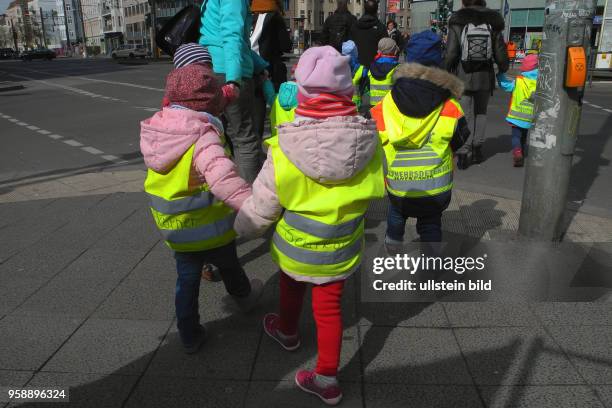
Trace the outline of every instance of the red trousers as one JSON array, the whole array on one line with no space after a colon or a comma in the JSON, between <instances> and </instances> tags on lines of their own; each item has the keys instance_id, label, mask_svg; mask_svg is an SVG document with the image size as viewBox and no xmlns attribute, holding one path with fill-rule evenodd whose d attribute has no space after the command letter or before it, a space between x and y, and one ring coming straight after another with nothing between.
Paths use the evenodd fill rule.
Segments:
<instances>
[{"instance_id":1,"label":"red trousers","mask_svg":"<svg viewBox=\"0 0 612 408\"><path fill-rule=\"evenodd\" d=\"M344 285L344 280L321 285L312 285L312 308L317 330L318 357L315 372L327 376L336 376L339 364L343 330L342 326L341 305L341 298ZM280 330L283 334L290 335L296 334L307 283L296 281L281 271L280 276Z\"/></svg>"}]
</instances>

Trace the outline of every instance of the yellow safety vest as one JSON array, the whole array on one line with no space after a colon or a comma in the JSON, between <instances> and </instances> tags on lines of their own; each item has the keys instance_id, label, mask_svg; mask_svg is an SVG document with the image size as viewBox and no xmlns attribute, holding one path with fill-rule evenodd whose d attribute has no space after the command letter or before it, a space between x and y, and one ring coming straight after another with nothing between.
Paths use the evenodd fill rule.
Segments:
<instances>
[{"instance_id":1,"label":"yellow safety vest","mask_svg":"<svg viewBox=\"0 0 612 408\"><path fill-rule=\"evenodd\" d=\"M183 155L171 170L165 174L157 173L149 168L144 186L150 200L150 208L157 226L169 247L177 252L189 252L206 250L216 248L227 244L234 240L236 235L233 229L235 214L233 210L222 202L217 200L210 191L207 184L203 184L194 189L189 187L189 181L195 147L194 143Z\"/></svg>"},{"instance_id":2,"label":"yellow safety vest","mask_svg":"<svg viewBox=\"0 0 612 408\"><path fill-rule=\"evenodd\" d=\"M453 183L453 163L450 142L454 134L459 118L464 115L458 102L451 98L435 110L426 118L411 118L402 114L389 94L379 106L372 110L373 119L377 121L380 137L383 143L388 165L388 171L386 180L389 193L399 197L423 197L437 195L452 189ZM404 140L395 144L393 139L388 138L390 134L401 135L402 129L408 122L418 120L425 124L431 124L431 130L410 141Z\"/></svg>"},{"instance_id":3,"label":"yellow safety vest","mask_svg":"<svg viewBox=\"0 0 612 408\"><path fill-rule=\"evenodd\" d=\"M370 86L370 105L374 106L380 102L390 91L392 87L393 83L392 77L394 72L395 72L396 68L393 68L386 76L384 79L380 80L377 79L372 75L371 70L368 74Z\"/></svg>"},{"instance_id":4,"label":"yellow safety vest","mask_svg":"<svg viewBox=\"0 0 612 408\"><path fill-rule=\"evenodd\" d=\"M512 96L509 111L507 115L507 119L515 119L531 123L533 122L534 114L534 110L533 95L536 89L537 82L536 80L527 78L522 76L517 76L515 83L515 87Z\"/></svg>"},{"instance_id":5,"label":"yellow safety vest","mask_svg":"<svg viewBox=\"0 0 612 408\"><path fill-rule=\"evenodd\" d=\"M331 277L340 275L349 271L361 262L364 240L364 216L370 200L383 197L385 192L383 166L383 152L380 146L367 166L352 178L341 183L332 185L318 183L305 175L287 158L277 143L271 145L276 180L276 189L280 203L285 210L282 218L278 221L271 245L271 256L282 270L294 274L315 277Z\"/></svg>"},{"instance_id":6,"label":"yellow safety vest","mask_svg":"<svg viewBox=\"0 0 612 408\"><path fill-rule=\"evenodd\" d=\"M361 106L362 98L360 91L361 86L361 82L364 78L364 71L365 69L363 65L360 65L353 76L352 81L354 89L353 96L352 100L358 108Z\"/></svg>"},{"instance_id":7,"label":"yellow safety vest","mask_svg":"<svg viewBox=\"0 0 612 408\"><path fill-rule=\"evenodd\" d=\"M278 126L281 124L291 122L295 119L295 107L287 111L281 106L279 102L278 97L276 97L270 113L271 137L278 136Z\"/></svg>"}]
</instances>

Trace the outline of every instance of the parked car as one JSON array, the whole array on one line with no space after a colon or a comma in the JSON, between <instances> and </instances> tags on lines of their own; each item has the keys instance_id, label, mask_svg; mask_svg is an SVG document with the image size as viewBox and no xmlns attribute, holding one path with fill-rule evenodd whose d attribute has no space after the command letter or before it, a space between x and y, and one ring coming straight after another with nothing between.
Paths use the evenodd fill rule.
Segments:
<instances>
[{"instance_id":1,"label":"parked car","mask_svg":"<svg viewBox=\"0 0 612 408\"><path fill-rule=\"evenodd\" d=\"M11 48L0 48L0 59L11 59L16 58L18 54Z\"/></svg>"},{"instance_id":2,"label":"parked car","mask_svg":"<svg viewBox=\"0 0 612 408\"><path fill-rule=\"evenodd\" d=\"M124 58L128 58L132 59L137 57L140 58L144 58L150 55L145 46L139 45L123 45L118 48L112 51L111 55L113 59Z\"/></svg>"},{"instance_id":3,"label":"parked car","mask_svg":"<svg viewBox=\"0 0 612 408\"><path fill-rule=\"evenodd\" d=\"M44 48L39 48L41 49L37 49L21 52L21 59L24 61L30 61L34 59L40 59L51 60L57 57L54 51Z\"/></svg>"}]
</instances>

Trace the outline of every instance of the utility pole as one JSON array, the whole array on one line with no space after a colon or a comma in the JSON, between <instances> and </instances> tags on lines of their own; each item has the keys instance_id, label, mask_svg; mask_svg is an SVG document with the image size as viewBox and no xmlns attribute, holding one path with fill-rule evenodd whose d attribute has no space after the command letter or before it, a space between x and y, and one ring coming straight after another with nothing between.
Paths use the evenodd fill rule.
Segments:
<instances>
[{"instance_id":1,"label":"utility pole","mask_svg":"<svg viewBox=\"0 0 612 408\"><path fill-rule=\"evenodd\" d=\"M159 59L159 55L158 48L156 42L156 32L157 34L156 19L157 15L156 2L155 0L149 0L151 11L151 49L152 55L155 59Z\"/></svg>"},{"instance_id":2,"label":"utility pole","mask_svg":"<svg viewBox=\"0 0 612 408\"><path fill-rule=\"evenodd\" d=\"M528 153L519 228L519 234L528 239L536 239L544 241L557 241L563 238L564 217L573 156L582 108L582 99L587 68L586 56L589 45L596 0L546 0L544 33L539 63L539 72L535 97L535 119L534 126L529 134Z\"/></svg>"},{"instance_id":3,"label":"utility pole","mask_svg":"<svg viewBox=\"0 0 612 408\"><path fill-rule=\"evenodd\" d=\"M87 45L85 29L84 20L85 18L83 13L82 0L78 0L78 4L80 19L83 36L83 46L84 58L88 58L87 49Z\"/></svg>"},{"instance_id":4,"label":"utility pole","mask_svg":"<svg viewBox=\"0 0 612 408\"><path fill-rule=\"evenodd\" d=\"M47 45L46 41L45 30L44 22L43 11L42 7L39 8L41 25L41 30L42 44L45 49Z\"/></svg>"},{"instance_id":5,"label":"utility pole","mask_svg":"<svg viewBox=\"0 0 612 408\"><path fill-rule=\"evenodd\" d=\"M62 7L63 5L64 17L64 22L66 34L66 38L67 48L69 50L71 50L71 44L69 30L68 19L68 15L66 7L66 0L63 0Z\"/></svg>"},{"instance_id":6,"label":"utility pole","mask_svg":"<svg viewBox=\"0 0 612 408\"><path fill-rule=\"evenodd\" d=\"M15 50L17 52L19 52L18 46L17 33L15 30L13 21L11 20L13 19L9 19L9 20L11 27L11 31L12 33Z\"/></svg>"}]
</instances>

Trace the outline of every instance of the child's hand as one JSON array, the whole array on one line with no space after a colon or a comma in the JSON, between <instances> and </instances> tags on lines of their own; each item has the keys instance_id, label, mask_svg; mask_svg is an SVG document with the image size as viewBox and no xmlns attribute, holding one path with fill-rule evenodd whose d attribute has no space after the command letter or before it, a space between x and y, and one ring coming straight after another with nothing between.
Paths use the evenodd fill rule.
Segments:
<instances>
[{"instance_id":1,"label":"child's hand","mask_svg":"<svg viewBox=\"0 0 612 408\"><path fill-rule=\"evenodd\" d=\"M227 106L239 98L240 92L239 88L234 84L225 84L222 88L222 92Z\"/></svg>"}]
</instances>

